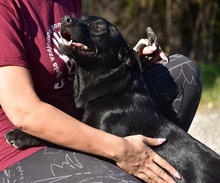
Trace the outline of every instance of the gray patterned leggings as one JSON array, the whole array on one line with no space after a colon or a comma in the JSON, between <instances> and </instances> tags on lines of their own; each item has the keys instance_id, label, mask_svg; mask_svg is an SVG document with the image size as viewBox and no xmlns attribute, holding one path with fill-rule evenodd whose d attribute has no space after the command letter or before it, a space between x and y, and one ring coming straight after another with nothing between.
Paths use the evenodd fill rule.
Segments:
<instances>
[{"instance_id":1,"label":"gray patterned leggings","mask_svg":"<svg viewBox=\"0 0 220 183\"><path fill-rule=\"evenodd\" d=\"M45 147L45 148L6 169L0 173L0 182L7 183L93 183L97 182L112 183L121 183L125 182L128 183L141 182L132 176L126 173L114 165L108 162L92 156L77 152ZM170 56L170 62L166 64L161 63L155 64L145 69L143 73L143 76L152 97L166 117L182 128L187 131L193 119L199 103L201 94L201 78L197 66L187 58L178 54Z\"/></svg>"}]
</instances>

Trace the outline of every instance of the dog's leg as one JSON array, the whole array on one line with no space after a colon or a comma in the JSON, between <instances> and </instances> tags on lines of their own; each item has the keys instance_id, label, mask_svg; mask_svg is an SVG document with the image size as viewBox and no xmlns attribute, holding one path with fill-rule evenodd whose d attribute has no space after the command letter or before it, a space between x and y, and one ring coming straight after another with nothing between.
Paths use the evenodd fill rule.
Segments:
<instances>
[{"instance_id":1,"label":"dog's leg","mask_svg":"<svg viewBox=\"0 0 220 183\"><path fill-rule=\"evenodd\" d=\"M43 141L42 143L41 140L26 133L18 129L14 129L12 130L11 130L7 133L5 135L6 141L13 146L18 149L24 149L30 147L43 145Z\"/></svg>"}]
</instances>

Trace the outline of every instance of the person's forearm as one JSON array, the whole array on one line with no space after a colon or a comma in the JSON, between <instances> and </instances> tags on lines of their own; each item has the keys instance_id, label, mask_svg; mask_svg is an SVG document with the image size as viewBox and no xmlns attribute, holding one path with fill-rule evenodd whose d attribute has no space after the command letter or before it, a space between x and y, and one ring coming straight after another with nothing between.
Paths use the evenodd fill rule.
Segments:
<instances>
[{"instance_id":1,"label":"person's forearm","mask_svg":"<svg viewBox=\"0 0 220 183\"><path fill-rule=\"evenodd\" d=\"M25 132L32 135L43 139L59 145L78 150L103 156L108 158L115 159L115 156L120 155L124 141L123 139L90 127L80 122L54 107L41 101L34 90L34 88L29 71L25 68L17 66L10 66L6 67L0 67L0 87L0 103L7 116L15 126L21 129Z\"/></svg>"},{"instance_id":2,"label":"person's forearm","mask_svg":"<svg viewBox=\"0 0 220 183\"><path fill-rule=\"evenodd\" d=\"M101 131L88 126L57 109L52 106L42 102L39 102L39 104L35 105L33 110L28 114L26 120L24 117L24 121L19 126L24 132L56 144L77 150L85 152L103 156L114 160L117 158L116 151L118 155L122 150L124 140L123 139L107 133Z\"/></svg>"}]
</instances>

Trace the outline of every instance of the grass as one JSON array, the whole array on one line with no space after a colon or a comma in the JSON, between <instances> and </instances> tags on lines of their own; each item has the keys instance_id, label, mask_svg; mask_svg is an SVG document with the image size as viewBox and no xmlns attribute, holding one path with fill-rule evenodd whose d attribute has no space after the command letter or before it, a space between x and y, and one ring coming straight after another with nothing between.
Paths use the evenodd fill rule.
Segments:
<instances>
[{"instance_id":1,"label":"grass","mask_svg":"<svg viewBox=\"0 0 220 183\"><path fill-rule=\"evenodd\" d=\"M198 65L200 69L202 77L203 83L203 87L202 96L199 108L200 110L207 109L216 109L216 108L220 109L220 63L206 64L208 63L203 62L199 62Z\"/></svg>"}]
</instances>

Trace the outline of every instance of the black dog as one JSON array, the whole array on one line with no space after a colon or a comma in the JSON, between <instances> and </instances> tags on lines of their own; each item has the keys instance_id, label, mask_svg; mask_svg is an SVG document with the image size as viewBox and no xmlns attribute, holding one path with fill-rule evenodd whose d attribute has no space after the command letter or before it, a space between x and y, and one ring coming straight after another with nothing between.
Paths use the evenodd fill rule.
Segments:
<instances>
[{"instance_id":1,"label":"black dog","mask_svg":"<svg viewBox=\"0 0 220 183\"><path fill-rule=\"evenodd\" d=\"M166 119L161 113L151 98L145 85L141 75L141 65L136 53L128 43L124 39L120 33L114 26L104 19L96 17L83 17L81 20L66 16L62 19L61 33L62 37L69 42L66 44L60 44L60 49L62 53L75 59L77 63L77 67L74 84L75 92L75 100L77 107L82 107L85 111L83 118L84 122L96 128L121 136L125 136L135 134L142 134L151 137L165 137L168 141L161 146L153 147L156 152L163 157L177 169L181 173L182 179L176 182L199 183L220 183L220 156L201 143L196 140L184 131ZM7 141L19 148L26 147L33 145L39 145L38 138L32 141L30 135L28 139L26 133L22 135L20 130L13 130L6 135ZM17 135L26 136L26 137L18 139Z\"/></svg>"}]
</instances>

